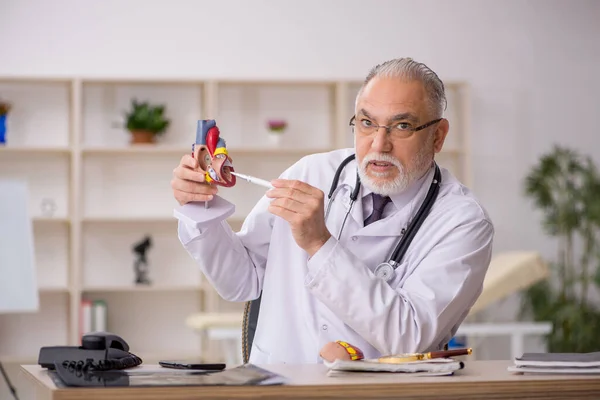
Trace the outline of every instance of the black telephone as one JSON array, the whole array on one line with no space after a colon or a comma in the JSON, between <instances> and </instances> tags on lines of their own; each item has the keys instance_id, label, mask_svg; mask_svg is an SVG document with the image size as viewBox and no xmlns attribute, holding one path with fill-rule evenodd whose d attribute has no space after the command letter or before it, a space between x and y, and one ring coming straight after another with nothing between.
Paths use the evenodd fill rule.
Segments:
<instances>
[{"instance_id":1,"label":"black telephone","mask_svg":"<svg viewBox=\"0 0 600 400\"><path fill-rule=\"evenodd\" d=\"M117 370L129 368L142 364L142 359L135 355L129 352L129 345L120 337L114 334L107 332L95 332L82 336L82 346L54 346L42 347L39 354L38 363L41 367L53 370L56 369L56 365L61 365L66 368L81 370L91 370L102 371Z\"/></svg>"}]
</instances>

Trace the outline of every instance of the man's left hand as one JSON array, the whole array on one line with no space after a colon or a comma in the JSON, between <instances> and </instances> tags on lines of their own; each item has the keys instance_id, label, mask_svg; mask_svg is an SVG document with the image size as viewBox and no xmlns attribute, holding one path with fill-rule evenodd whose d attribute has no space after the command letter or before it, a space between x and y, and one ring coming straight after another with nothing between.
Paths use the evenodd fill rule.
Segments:
<instances>
[{"instance_id":1,"label":"man's left hand","mask_svg":"<svg viewBox=\"0 0 600 400\"><path fill-rule=\"evenodd\" d=\"M286 220L290 225L293 236L298 245L312 257L327 241L332 236L325 225L324 216L324 192L306 183L296 180L289 180L277 179L270 182L275 187L267 192L266 196L273 199L268 209L272 213Z\"/></svg>"}]
</instances>

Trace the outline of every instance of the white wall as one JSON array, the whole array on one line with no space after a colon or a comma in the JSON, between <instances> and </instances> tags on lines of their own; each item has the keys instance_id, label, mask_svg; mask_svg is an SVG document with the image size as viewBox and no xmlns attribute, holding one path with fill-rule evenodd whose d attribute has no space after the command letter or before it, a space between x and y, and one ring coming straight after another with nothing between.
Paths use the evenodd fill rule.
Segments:
<instances>
[{"instance_id":1,"label":"white wall","mask_svg":"<svg viewBox=\"0 0 600 400\"><path fill-rule=\"evenodd\" d=\"M268 78L362 78L372 65L392 57L409 56L427 63L444 79L470 81L473 95L472 113L474 189L489 211L496 225L496 250L538 249L550 257L554 257L553 244L541 232L537 216L521 193L523 178L537 158L554 143L562 143L591 154L600 164L600 150L597 127L600 60L600 1L547 0L541 1L507 0L500 1L300 0L295 1L267 0L172 1L110 0L89 2L73 0L35 1L0 0L0 74L49 75L103 75Z\"/></svg>"}]
</instances>

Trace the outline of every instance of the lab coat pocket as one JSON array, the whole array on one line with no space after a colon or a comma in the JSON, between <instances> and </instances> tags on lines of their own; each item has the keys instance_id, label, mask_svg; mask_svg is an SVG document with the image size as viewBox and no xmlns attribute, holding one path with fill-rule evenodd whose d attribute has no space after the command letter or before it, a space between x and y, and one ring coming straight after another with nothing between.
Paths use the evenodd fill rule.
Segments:
<instances>
[{"instance_id":1,"label":"lab coat pocket","mask_svg":"<svg viewBox=\"0 0 600 400\"><path fill-rule=\"evenodd\" d=\"M252 346L251 355L251 362L255 364L280 364L285 363L275 357L269 352L265 350L255 342L254 342Z\"/></svg>"},{"instance_id":2,"label":"lab coat pocket","mask_svg":"<svg viewBox=\"0 0 600 400\"><path fill-rule=\"evenodd\" d=\"M254 342L252 345L251 353L250 358L251 358L251 362L257 364L268 364L269 362L270 354L265 351Z\"/></svg>"}]
</instances>

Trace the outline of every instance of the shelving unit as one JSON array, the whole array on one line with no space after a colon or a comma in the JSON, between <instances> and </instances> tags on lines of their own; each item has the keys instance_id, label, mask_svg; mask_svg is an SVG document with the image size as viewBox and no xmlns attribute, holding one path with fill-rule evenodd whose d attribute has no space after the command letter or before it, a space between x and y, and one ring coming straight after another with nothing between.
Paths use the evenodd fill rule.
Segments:
<instances>
[{"instance_id":1,"label":"shelving unit","mask_svg":"<svg viewBox=\"0 0 600 400\"><path fill-rule=\"evenodd\" d=\"M203 278L197 267L178 241L176 220L171 215L176 204L170 186L172 171L185 153L190 152L198 119L216 118L238 171L268 179L274 177L305 155L353 145L352 133L348 125L360 81L261 81L174 79L138 80L123 78L50 78L0 77L0 97L13 103L8 126L7 145L0 147L0 178L21 178L28 181L30 189L29 209L33 218L41 308L37 313L0 316L0 360L35 360L41 345L78 345L80 340L80 305L82 299L106 301L108 309L108 330L123 336L137 355L150 359L196 355L201 347L199 337L185 325L185 318L196 312L242 311L243 304L223 302ZM439 162L450 169L466 183L470 184L468 125L468 86L461 83L448 83L447 87L449 104L446 116L451 122L451 130ZM124 113L133 98L166 105L171 124L167 132L154 145L129 145L129 134L122 126ZM236 204L236 213L228 220L235 231L265 190L251 185L238 185L221 191L221 195ZM148 251L150 286L135 286L132 246L148 234L152 239L152 247ZM289 125L279 144L272 143L265 125L268 118L286 119Z\"/></svg>"}]
</instances>

